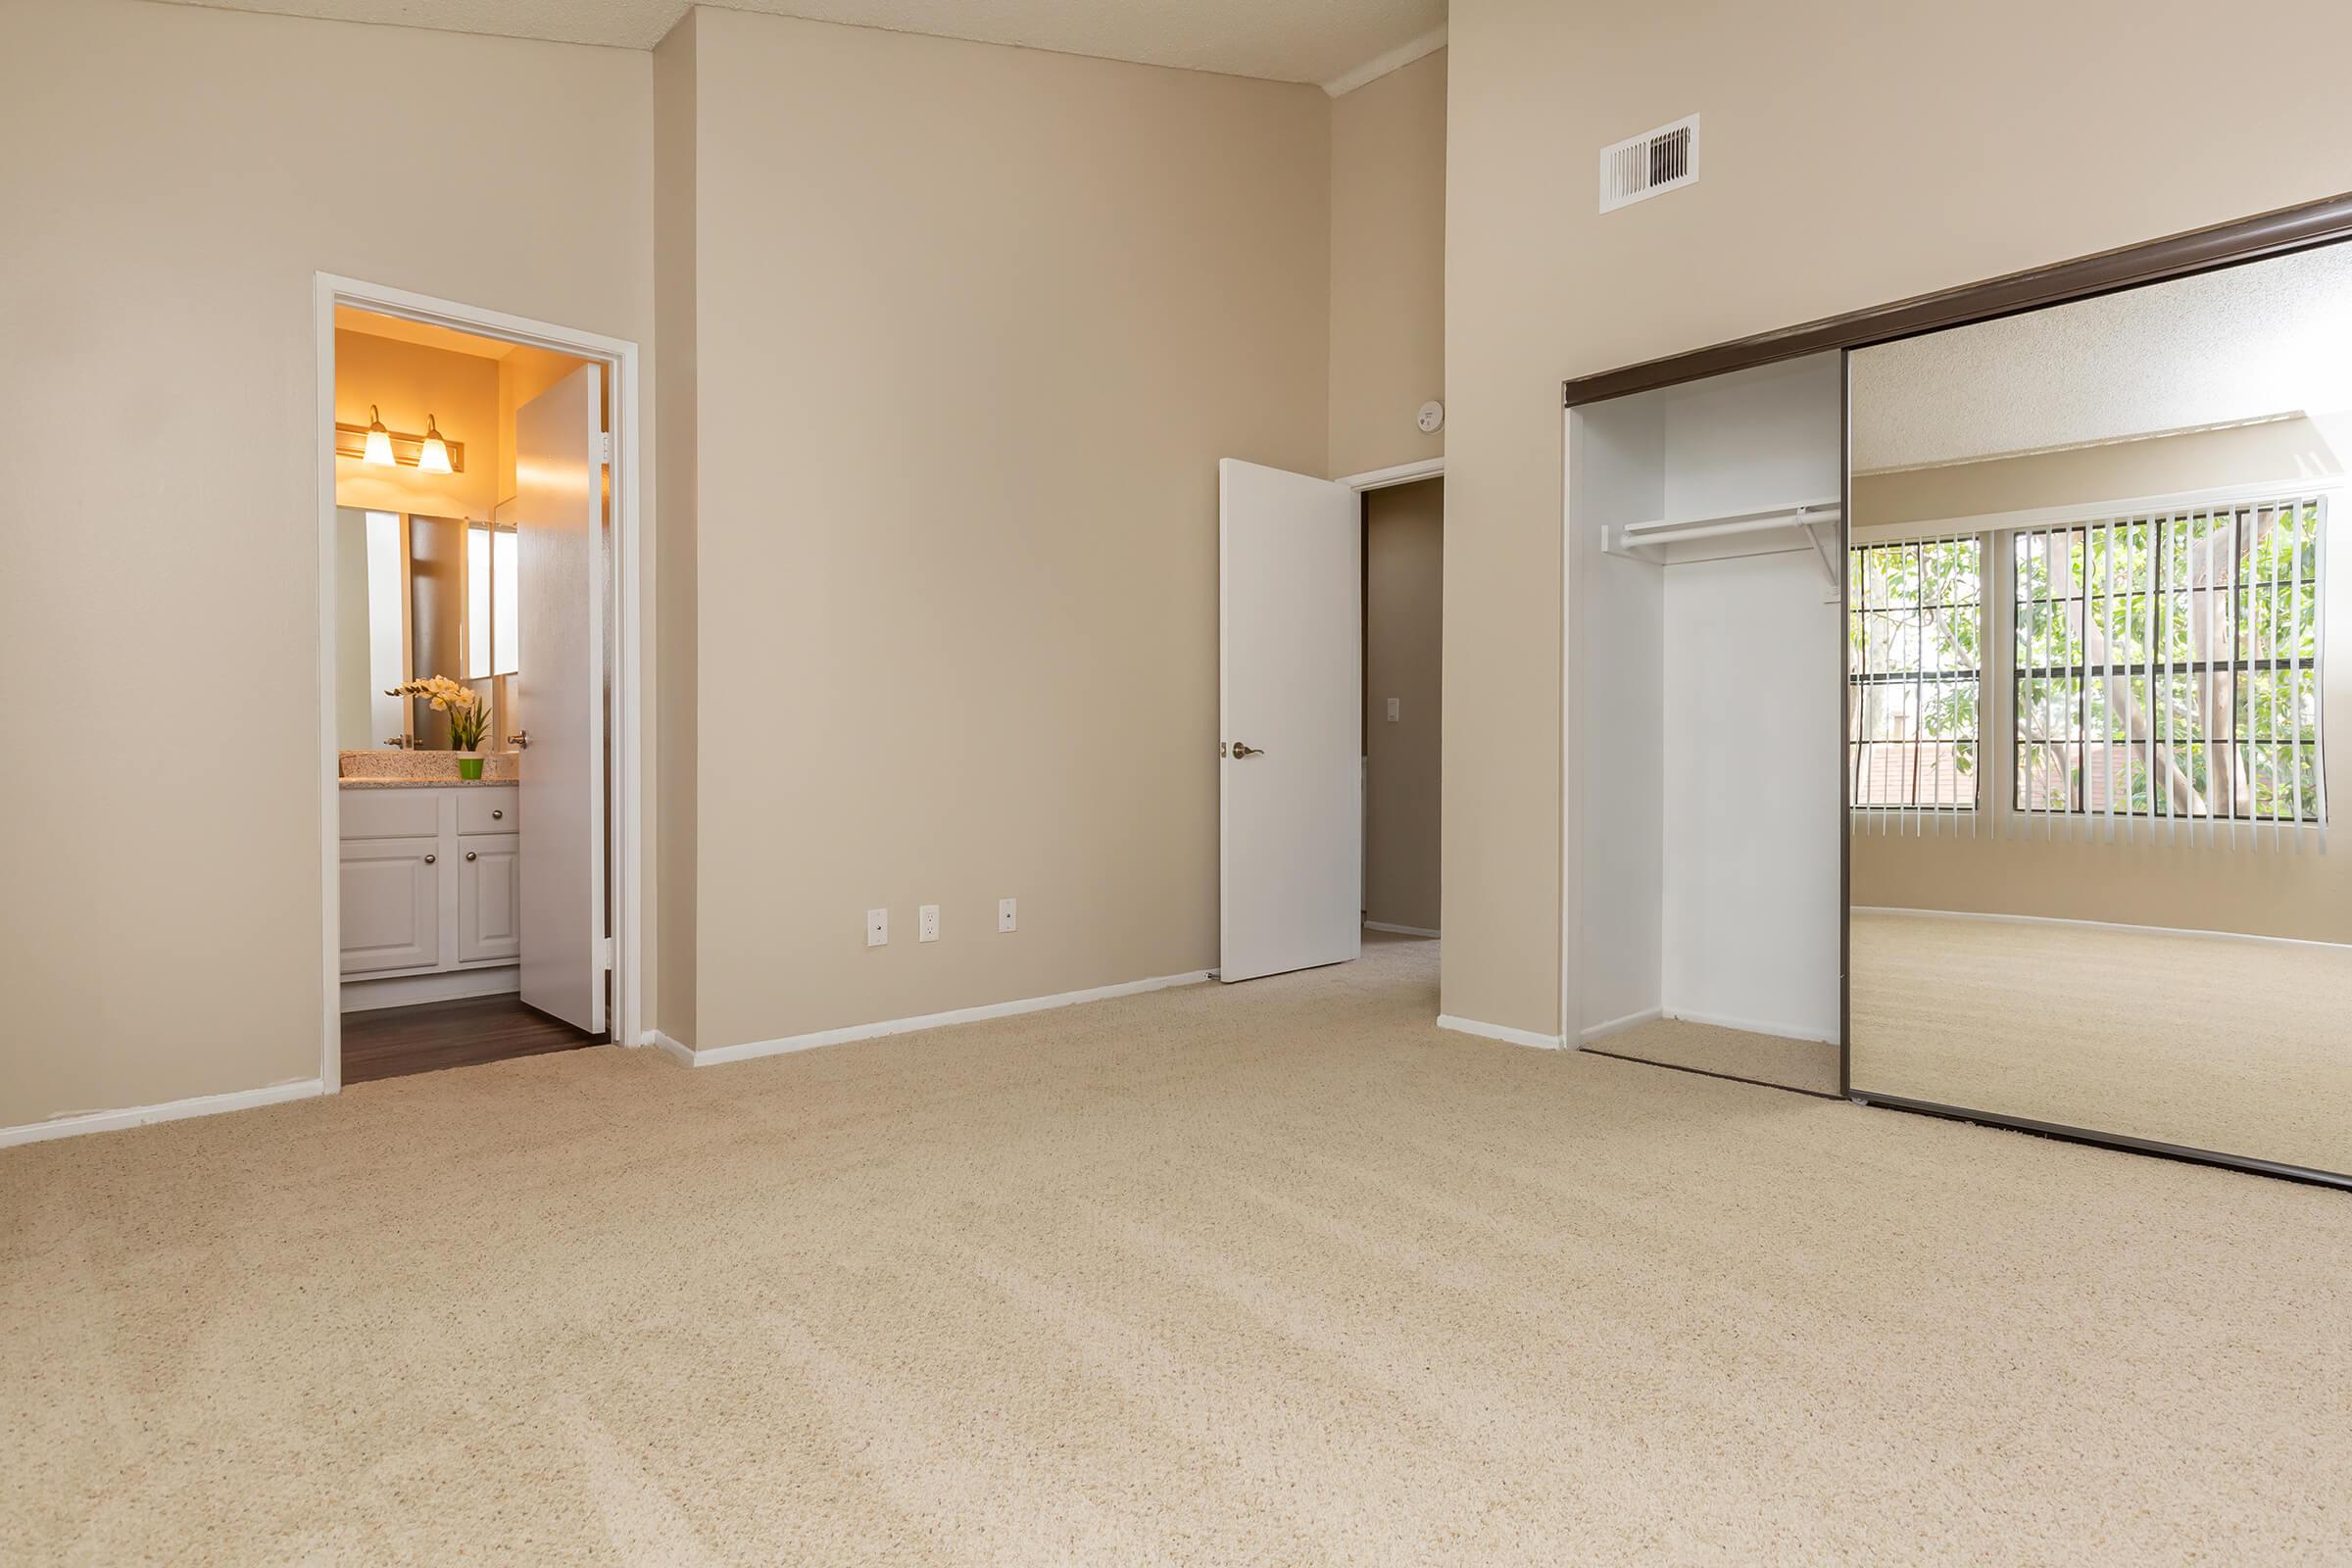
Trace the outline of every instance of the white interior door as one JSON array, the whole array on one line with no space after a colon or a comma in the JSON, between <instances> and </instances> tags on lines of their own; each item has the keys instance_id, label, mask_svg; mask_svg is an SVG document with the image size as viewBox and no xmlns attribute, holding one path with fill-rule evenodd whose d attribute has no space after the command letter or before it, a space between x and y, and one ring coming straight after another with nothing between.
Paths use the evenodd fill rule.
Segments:
<instances>
[{"instance_id":1,"label":"white interior door","mask_svg":"<svg viewBox=\"0 0 2352 1568\"><path fill-rule=\"evenodd\" d=\"M1344 484L1227 459L1220 462L1220 980L1231 982L1355 958L1361 943L1361 523L1358 498Z\"/></svg>"},{"instance_id":2,"label":"white interior door","mask_svg":"<svg viewBox=\"0 0 2352 1568\"><path fill-rule=\"evenodd\" d=\"M515 417L516 493L514 505L520 562L516 708L530 737L520 767L518 799L520 868L520 996L524 1003L590 1032L604 1030L605 832L603 454L600 368L586 365L518 409Z\"/></svg>"}]
</instances>

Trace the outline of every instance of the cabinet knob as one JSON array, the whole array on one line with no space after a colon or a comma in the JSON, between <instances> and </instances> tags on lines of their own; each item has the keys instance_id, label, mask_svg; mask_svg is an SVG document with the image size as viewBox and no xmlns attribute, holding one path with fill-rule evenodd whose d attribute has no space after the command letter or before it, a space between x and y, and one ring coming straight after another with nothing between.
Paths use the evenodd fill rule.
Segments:
<instances>
[{"instance_id":1,"label":"cabinet knob","mask_svg":"<svg viewBox=\"0 0 2352 1568\"><path fill-rule=\"evenodd\" d=\"M469 851L466 853L465 858L469 862L477 859L477 853Z\"/></svg>"},{"instance_id":2,"label":"cabinet knob","mask_svg":"<svg viewBox=\"0 0 2352 1568\"><path fill-rule=\"evenodd\" d=\"M493 808L491 814L494 819L503 819L503 808Z\"/></svg>"},{"instance_id":3,"label":"cabinet knob","mask_svg":"<svg viewBox=\"0 0 2352 1568\"><path fill-rule=\"evenodd\" d=\"M430 865L436 863L438 857L434 854L428 853L423 858L423 863Z\"/></svg>"}]
</instances>

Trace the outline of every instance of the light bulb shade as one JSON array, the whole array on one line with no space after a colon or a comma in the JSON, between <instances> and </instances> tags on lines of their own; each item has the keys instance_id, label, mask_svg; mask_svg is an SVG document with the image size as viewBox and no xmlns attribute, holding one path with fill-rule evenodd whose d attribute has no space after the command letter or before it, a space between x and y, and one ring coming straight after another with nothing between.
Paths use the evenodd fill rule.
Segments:
<instances>
[{"instance_id":1,"label":"light bulb shade","mask_svg":"<svg viewBox=\"0 0 2352 1568\"><path fill-rule=\"evenodd\" d=\"M362 461L369 465L395 466L396 462L391 443L390 433L380 420L380 413L371 405L371 422L366 434Z\"/></svg>"},{"instance_id":2,"label":"light bulb shade","mask_svg":"<svg viewBox=\"0 0 2352 1568\"><path fill-rule=\"evenodd\" d=\"M421 471L447 474L453 471L449 451L432 416L428 414L426 433L420 445L418 466Z\"/></svg>"}]
</instances>

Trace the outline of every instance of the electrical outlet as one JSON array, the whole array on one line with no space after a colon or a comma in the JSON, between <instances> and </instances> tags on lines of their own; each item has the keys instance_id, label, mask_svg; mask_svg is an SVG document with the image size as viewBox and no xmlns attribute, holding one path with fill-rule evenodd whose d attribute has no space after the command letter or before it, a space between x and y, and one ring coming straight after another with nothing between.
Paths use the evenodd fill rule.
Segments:
<instances>
[{"instance_id":1,"label":"electrical outlet","mask_svg":"<svg viewBox=\"0 0 2352 1568\"><path fill-rule=\"evenodd\" d=\"M1387 700L1387 721L1393 723L1398 722L1400 715L1400 699L1392 697Z\"/></svg>"},{"instance_id":2,"label":"electrical outlet","mask_svg":"<svg viewBox=\"0 0 2352 1568\"><path fill-rule=\"evenodd\" d=\"M1000 900L998 910L998 921L997 928L1000 933L1006 933L1015 931L1017 927L1017 914L1016 900L1009 898Z\"/></svg>"},{"instance_id":3,"label":"electrical outlet","mask_svg":"<svg viewBox=\"0 0 2352 1568\"><path fill-rule=\"evenodd\" d=\"M940 907L934 904L919 906L918 919L918 941L925 943L936 942L940 936Z\"/></svg>"},{"instance_id":4,"label":"electrical outlet","mask_svg":"<svg viewBox=\"0 0 2352 1568\"><path fill-rule=\"evenodd\" d=\"M866 911L866 944L869 948L886 945L888 941L888 908L876 908Z\"/></svg>"}]
</instances>

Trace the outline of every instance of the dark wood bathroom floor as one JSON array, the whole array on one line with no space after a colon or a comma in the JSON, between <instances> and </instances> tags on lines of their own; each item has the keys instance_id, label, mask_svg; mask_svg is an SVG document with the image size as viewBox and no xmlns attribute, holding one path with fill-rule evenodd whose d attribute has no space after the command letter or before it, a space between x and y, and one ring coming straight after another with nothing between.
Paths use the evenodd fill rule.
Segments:
<instances>
[{"instance_id":1,"label":"dark wood bathroom floor","mask_svg":"<svg viewBox=\"0 0 2352 1568\"><path fill-rule=\"evenodd\" d=\"M605 1042L607 1035L590 1034L528 1007L511 995L345 1013L342 1019L342 1080L345 1085L567 1050Z\"/></svg>"}]
</instances>

